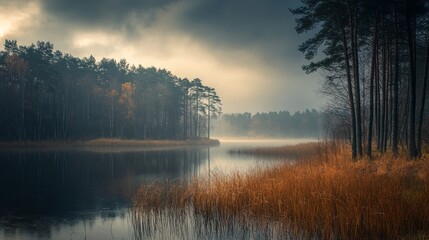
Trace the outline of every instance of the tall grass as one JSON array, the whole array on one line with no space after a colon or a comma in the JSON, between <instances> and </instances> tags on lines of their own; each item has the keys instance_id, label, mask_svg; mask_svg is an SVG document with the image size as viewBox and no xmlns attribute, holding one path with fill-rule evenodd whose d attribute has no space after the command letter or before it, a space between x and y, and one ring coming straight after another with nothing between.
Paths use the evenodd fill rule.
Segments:
<instances>
[{"instance_id":1,"label":"tall grass","mask_svg":"<svg viewBox=\"0 0 429 240\"><path fill-rule=\"evenodd\" d=\"M307 160L293 165L283 165L268 169L260 169L247 174L213 175L206 179L198 179L188 184L178 183L171 188L167 188L160 185L142 186L135 199L135 212L159 211L163 209L185 210L188 206L193 209L195 214L205 219L227 224L253 222L262 226L277 222L285 234L292 234L299 238L338 239L397 239L402 238L429 239L429 159L426 157L420 160L410 161L406 159L405 155L394 159L388 156L378 156L372 160L351 161L347 149L343 147L335 148L312 144L313 155L307 156Z\"/></svg>"}]
</instances>

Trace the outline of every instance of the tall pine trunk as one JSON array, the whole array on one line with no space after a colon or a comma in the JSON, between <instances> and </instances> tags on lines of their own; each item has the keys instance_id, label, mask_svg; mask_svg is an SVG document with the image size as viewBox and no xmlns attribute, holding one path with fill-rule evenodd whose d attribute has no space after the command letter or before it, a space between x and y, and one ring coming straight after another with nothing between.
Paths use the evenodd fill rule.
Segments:
<instances>
[{"instance_id":1,"label":"tall pine trunk","mask_svg":"<svg viewBox=\"0 0 429 240\"><path fill-rule=\"evenodd\" d=\"M410 82L410 94L409 117L409 121L408 142L408 154L411 159L417 157L416 138L415 120L416 120L416 88L416 17L408 13L406 17L407 27L407 36L409 51L410 77L411 75Z\"/></svg>"},{"instance_id":2,"label":"tall pine trunk","mask_svg":"<svg viewBox=\"0 0 429 240\"><path fill-rule=\"evenodd\" d=\"M379 147L378 151L384 152L386 125L386 95L387 91L386 87L387 71L387 53L386 38L386 34L384 31L383 37L383 41L382 60L382 79L381 77L382 84L381 88L382 92L381 97L381 104L380 108L381 112L380 119L381 123L380 126ZM385 28L385 25L382 27Z\"/></svg>"},{"instance_id":3,"label":"tall pine trunk","mask_svg":"<svg viewBox=\"0 0 429 240\"><path fill-rule=\"evenodd\" d=\"M349 22L351 45L352 57L353 71L354 89L355 101L356 121L355 125L356 129L356 148L357 154L360 159L363 155L362 144L362 124L360 92L359 66L358 52L357 29L357 11L358 11L357 7L353 10L350 1L348 7L349 13Z\"/></svg>"},{"instance_id":4,"label":"tall pine trunk","mask_svg":"<svg viewBox=\"0 0 429 240\"><path fill-rule=\"evenodd\" d=\"M208 102L208 121L207 134L207 138L210 139L210 128L211 126L210 127L211 121L210 123L211 119L210 120L211 116L211 100L209 95Z\"/></svg>"},{"instance_id":5,"label":"tall pine trunk","mask_svg":"<svg viewBox=\"0 0 429 240\"><path fill-rule=\"evenodd\" d=\"M399 89L399 41L398 28L397 9L395 9L394 15L395 21L394 25L395 43L395 71L393 81L393 103L392 126L392 152L395 157L398 153L398 134L399 130L398 115L399 107L398 109L399 99L399 92L398 87Z\"/></svg>"},{"instance_id":6,"label":"tall pine trunk","mask_svg":"<svg viewBox=\"0 0 429 240\"><path fill-rule=\"evenodd\" d=\"M369 94L370 98L369 103L369 113L367 143L366 150L366 154L370 159L372 155L372 138L374 107L374 81L375 77L376 59L377 52L378 30L378 10L376 13L374 27L373 45L372 48L372 61L371 65L370 82L370 90Z\"/></svg>"},{"instance_id":7,"label":"tall pine trunk","mask_svg":"<svg viewBox=\"0 0 429 240\"><path fill-rule=\"evenodd\" d=\"M425 108L426 94L428 77L429 59L429 38L428 40L426 50L426 57L425 62L424 73L422 91L421 99L420 104L420 109L418 122L417 139L417 154L421 156L421 149L422 141L421 137L423 122L424 112Z\"/></svg>"},{"instance_id":8,"label":"tall pine trunk","mask_svg":"<svg viewBox=\"0 0 429 240\"><path fill-rule=\"evenodd\" d=\"M355 109L353 93L352 86L352 82L350 70L350 66L349 53L347 42L346 32L345 31L345 27L341 20L341 17L338 13L338 20L339 18L341 24L342 40L344 55L345 58L347 85L349 101L350 115L351 113L352 134L351 138L352 146L352 159L356 159L357 154L356 139L356 124Z\"/></svg>"}]
</instances>

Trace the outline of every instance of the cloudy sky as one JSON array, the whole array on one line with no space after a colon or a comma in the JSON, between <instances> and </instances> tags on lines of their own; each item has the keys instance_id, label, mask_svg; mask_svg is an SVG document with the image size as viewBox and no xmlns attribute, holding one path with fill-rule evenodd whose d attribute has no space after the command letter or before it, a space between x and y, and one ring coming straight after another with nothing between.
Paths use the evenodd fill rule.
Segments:
<instances>
[{"instance_id":1,"label":"cloudy sky","mask_svg":"<svg viewBox=\"0 0 429 240\"><path fill-rule=\"evenodd\" d=\"M307 75L301 70L301 66L306 63L302 54L297 50L297 46L305 40L306 36L299 35L294 31L295 21L288 9L299 6L299 0L0 0L0 41L7 39L16 39L20 45L26 45L40 40L53 42L55 48L79 57L94 55L98 61L103 57L119 59L124 58L133 64L167 69L179 77L191 79L198 77L207 85L214 87L223 101L223 112L253 112L287 110L292 111L321 107L321 101L318 92L320 74Z\"/></svg>"}]
</instances>

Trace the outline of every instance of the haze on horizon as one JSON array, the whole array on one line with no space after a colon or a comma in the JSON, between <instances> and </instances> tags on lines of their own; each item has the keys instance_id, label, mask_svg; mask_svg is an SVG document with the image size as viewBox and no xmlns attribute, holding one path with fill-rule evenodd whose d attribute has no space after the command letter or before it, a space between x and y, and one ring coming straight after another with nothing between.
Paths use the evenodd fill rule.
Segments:
<instances>
[{"instance_id":1,"label":"haze on horizon","mask_svg":"<svg viewBox=\"0 0 429 240\"><path fill-rule=\"evenodd\" d=\"M306 75L300 68L306 61L296 47L305 40L305 35L298 35L294 29L295 23L294 18L288 9L298 6L299 1L270 0L266 1L252 0L245 1L211 0L90 0L0 0L0 18L0 40L3 44L5 39L16 39L19 45L26 45L39 41L48 41L54 44L54 48L81 58L92 54L98 61L103 57L119 59L124 58L132 64L168 69L176 76L189 79L200 78L207 84L215 88L223 103L223 112L261 112L283 110L295 111L321 107L322 103L317 92L320 76L316 74Z\"/></svg>"}]
</instances>

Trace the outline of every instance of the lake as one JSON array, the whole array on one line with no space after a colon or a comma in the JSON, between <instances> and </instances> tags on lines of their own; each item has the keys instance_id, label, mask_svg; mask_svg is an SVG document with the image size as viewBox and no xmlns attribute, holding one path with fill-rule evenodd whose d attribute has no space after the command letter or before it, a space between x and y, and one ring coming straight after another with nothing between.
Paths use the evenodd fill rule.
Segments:
<instances>
[{"instance_id":1,"label":"lake","mask_svg":"<svg viewBox=\"0 0 429 240\"><path fill-rule=\"evenodd\" d=\"M227 174L233 172L245 172L258 167L268 167L286 161L278 159L262 159L250 156L231 155L227 152L231 148L288 145L311 141L311 139L270 139L262 140L226 139L221 141L221 145L216 147L193 147L156 150L132 148L105 148L56 150L0 150L0 239L128 239L143 238L135 233L130 215L133 197L139 185L157 182L169 182L179 179L187 181L199 177L206 177L208 173L216 173ZM159 231L171 231L168 226L158 231L158 235L145 236L149 239L161 239L167 236L177 239L177 235L159 235Z\"/></svg>"}]
</instances>

